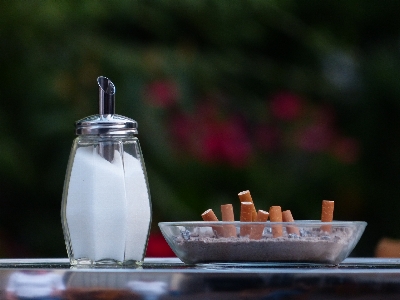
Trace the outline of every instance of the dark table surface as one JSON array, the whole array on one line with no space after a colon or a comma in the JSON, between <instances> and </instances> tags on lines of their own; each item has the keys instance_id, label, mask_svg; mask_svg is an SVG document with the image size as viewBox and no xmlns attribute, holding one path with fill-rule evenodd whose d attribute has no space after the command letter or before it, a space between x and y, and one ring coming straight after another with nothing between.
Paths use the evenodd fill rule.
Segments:
<instances>
[{"instance_id":1,"label":"dark table surface","mask_svg":"<svg viewBox=\"0 0 400 300\"><path fill-rule=\"evenodd\" d=\"M367 299L400 299L400 259L354 258L349 258L337 266L280 263L260 264L218 264L186 265L176 258L146 258L142 268L72 268L67 259L0 259L0 295L2 299L19 299L14 297L19 293L28 296L35 296L48 290L52 290L52 297L43 299L205 299Z\"/></svg>"}]
</instances>

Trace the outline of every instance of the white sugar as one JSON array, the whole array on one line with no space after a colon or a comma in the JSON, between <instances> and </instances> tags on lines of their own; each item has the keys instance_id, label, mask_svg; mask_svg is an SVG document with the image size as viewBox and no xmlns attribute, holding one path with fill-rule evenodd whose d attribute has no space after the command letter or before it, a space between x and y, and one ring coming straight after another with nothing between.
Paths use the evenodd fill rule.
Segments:
<instances>
[{"instance_id":1,"label":"white sugar","mask_svg":"<svg viewBox=\"0 0 400 300\"><path fill-rule=\"evenodd\" d=\"M126 195L127 199L132 199L132 201L128 201L127 206L127 228L129 228L126 235L126 246L125 250L126 256L125 260L141 260L143 256L148 236L151 214L148 189L143 170L139 160L124 152Z\"/></svg>"},{"instance_id":2,"label":"white sugar","mask_svg":"<svg viewBox=\"0 0 400 300\"><path fill-rule=\"evenodd\" d=\"M150 221L150 206L148 189L140 161L127 153L123 153L123 160L119 151L114 151L114 158L111 163L99 155L95 147L83 147L76 150L70 178L67 198L66 215L74 259L87 258L95 261L110 259L118 261L131 260L142 260L148 233Z\"/></svg>"}]
</instances>

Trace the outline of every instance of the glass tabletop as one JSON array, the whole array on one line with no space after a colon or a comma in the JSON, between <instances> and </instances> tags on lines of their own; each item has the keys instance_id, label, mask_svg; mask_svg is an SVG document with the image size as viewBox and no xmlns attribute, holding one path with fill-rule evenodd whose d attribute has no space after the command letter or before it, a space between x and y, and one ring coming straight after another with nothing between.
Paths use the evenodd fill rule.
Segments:
<instances>
[{"instance_id":1,"label":"glass tabletop","mask_svg":"<svg viewBox=\"0 0 400 300\"><path fill-rule=\"evenodd\" d=\"M36 295L38 290L43 291L43 287L48 285L56 299L223 299L321 299L374 299L378 296L387 299L400 299L400 259L356 258L348 258L337 266L325 265L283 263L241 264L237 263L186 265L176 258L146 258L142 268L79 268L71 267L67 258L58 259L0 259L0 299L12 298L13 294L21 290L25 293Z\"/></svg>"}]
</instances>

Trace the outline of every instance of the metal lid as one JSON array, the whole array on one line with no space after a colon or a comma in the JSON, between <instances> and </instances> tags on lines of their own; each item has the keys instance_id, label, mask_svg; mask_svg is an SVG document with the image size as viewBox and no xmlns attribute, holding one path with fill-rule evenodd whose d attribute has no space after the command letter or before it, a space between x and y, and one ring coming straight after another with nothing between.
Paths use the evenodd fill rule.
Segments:
<instances>
[{"instance_id":1,"label":"metal lid","mask_svg":"<svg viewBox=\"0 0 400 300\"><path fill-rule=\"evenodd\" d=\"M137 126L137 122L132 119L119 115L115 114L111 115L99 115L95 115L89 116L76 122L76 134L79 135L91 134L95 135L104 134L127 134L131 133L136 134L138 133Z\"/></svg>"},{"instance_id":2,"label":"metal lid","mask_svg":"<svg viewBox=\"0 0 400 300\"><path fill-rule=\"evenodd\" d=\"M99 87L99 114L95 115L89 116L76 122L76 135L93 135L114 134L112 135L121 134L138 134L137 126L138 128L137 122L132 119L119 115L115 114L115 86L108 78L101 76L97 78L97 80Z\"/></svg>"}]
</instances>

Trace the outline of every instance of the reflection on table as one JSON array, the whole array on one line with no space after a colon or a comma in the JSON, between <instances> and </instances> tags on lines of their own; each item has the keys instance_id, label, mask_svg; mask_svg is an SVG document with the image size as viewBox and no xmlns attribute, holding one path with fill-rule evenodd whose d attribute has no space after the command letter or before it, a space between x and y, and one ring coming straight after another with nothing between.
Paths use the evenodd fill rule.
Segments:
<instances>
[{"instance_id":1,"label":"reflection on table","mask_svg":"<svg viewBox=\"0 0 400 300\"><path fill-rule=\"evenodd\" d=\"M71 268L67 260L0 260L0 299L18 299L22 297L38 299L145 299L149 300L174 299L225 299L229 300L238 299L373 299L379 297L387 299L400 299L400 259L350 258L337 266L284 263L266 263L185 265L178 259L156 259L146 259L142 268L133 269L87 268Z\"/></svg>"}]
</instances>

